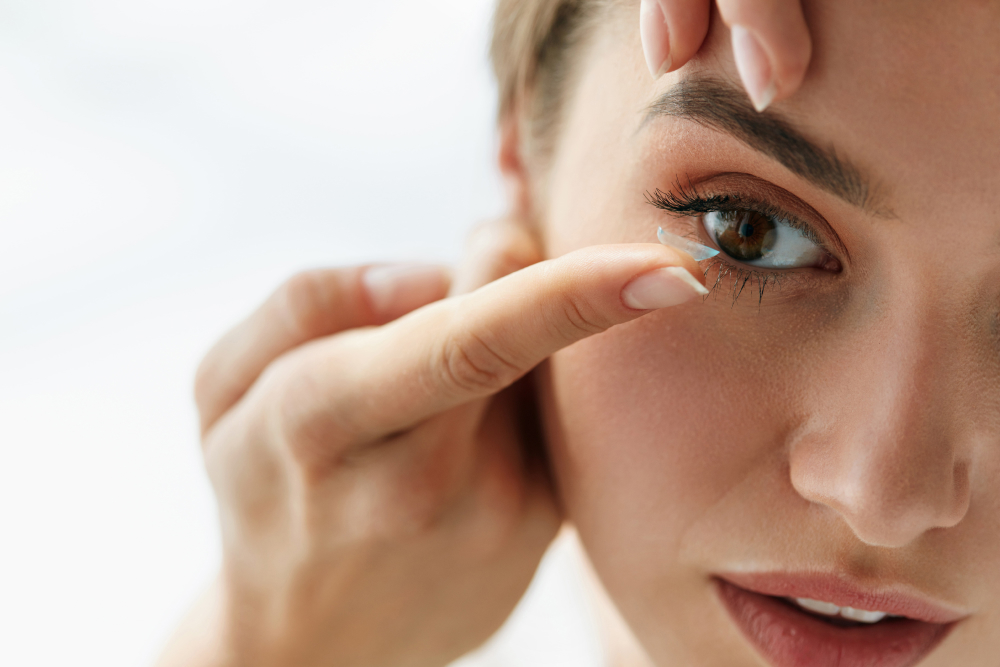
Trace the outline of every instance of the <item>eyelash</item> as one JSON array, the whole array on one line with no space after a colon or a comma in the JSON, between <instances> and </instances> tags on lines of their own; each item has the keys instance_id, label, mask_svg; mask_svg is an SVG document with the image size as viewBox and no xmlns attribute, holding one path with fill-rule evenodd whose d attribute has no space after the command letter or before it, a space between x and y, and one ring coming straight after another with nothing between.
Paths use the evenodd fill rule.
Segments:
<instances>
[{"instance_id":1,"label":"eyelash","mask_svg":"<svg viewBox=\"0 0 1000 667\"><path fill-rule=\"evenodd\" d=\"M673 190L667 193L657 188L652 194L647 191L645 195L647 202L656 207L678 217L688 217L713 212L753 211L766 216L772 216L783 220L821 247L825 246L810 226L770 203L739 194L702 195L692 186L686 187L678 181ZM765 290L770 286L780 288L782 280L795 273L791 271L764 271L748 267L723 258L724 252L709 260L705 272L706 277L714 268L719 269L710 293L717 295L717 290L726 277L733 276L730 292L733 307L748 285L758 292L758 308L761 303Z\"/></svg>"}]
</instances>

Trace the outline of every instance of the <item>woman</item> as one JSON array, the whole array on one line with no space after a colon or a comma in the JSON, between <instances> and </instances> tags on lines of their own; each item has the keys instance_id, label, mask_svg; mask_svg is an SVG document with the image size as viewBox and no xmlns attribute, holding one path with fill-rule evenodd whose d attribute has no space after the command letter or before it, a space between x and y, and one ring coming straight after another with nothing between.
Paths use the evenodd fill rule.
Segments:
<instances>
[{"instance_id":1,"label":"woman","mask_svg":"<svg viewBox=\"0 0 1000 667\"><path fill-rule=\"evenodd\" d=\"M713 19L705 42L688 63L674 31L642 27L646 53L635 30L636 2L502 2L493 52L501 87L500 156L512 218L481 231L449 289L445 273L428 267L363 267L297 276L208 354L197 384L208 470L219 497L226 559L219 580L182 627L163 664L313 665L442 665L486 639L510 612L563 519L573 523L606 590L655 665L906 666L995 665L1000 651L1000 280L1000 187L999 9L995 3L818 2L805 5L814 54L800 91L785 69L748 66L748 54L775 53L758 34ZM720 251L702 262L655 242L657 227Z\"/></svg>"}]
</instances>

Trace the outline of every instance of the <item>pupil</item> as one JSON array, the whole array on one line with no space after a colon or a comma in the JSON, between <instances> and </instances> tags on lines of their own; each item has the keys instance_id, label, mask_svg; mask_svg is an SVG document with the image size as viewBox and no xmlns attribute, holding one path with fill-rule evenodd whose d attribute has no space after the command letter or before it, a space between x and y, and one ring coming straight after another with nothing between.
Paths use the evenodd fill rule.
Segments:
<instances>
[{"instance_id":1,"label":"pupil","mask_svg":"<svg viewBox=\"0 0 1000 667\"><path fill-rule=\"evenodd\" d=\"M739 235L745 238L753 237L754 231L754 226L748 222L744 222L740 227L738 231Z\"/></svg>"}]
</instances>

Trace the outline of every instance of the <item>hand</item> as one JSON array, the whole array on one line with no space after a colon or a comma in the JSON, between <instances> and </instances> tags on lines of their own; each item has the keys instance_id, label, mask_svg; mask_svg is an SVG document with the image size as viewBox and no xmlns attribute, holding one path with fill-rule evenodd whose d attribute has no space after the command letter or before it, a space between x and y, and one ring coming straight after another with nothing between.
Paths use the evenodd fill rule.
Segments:
<instances>
[{"instance_id":1,"label":"hand","mask_svg":"<svg viewBox=\"0 0 1000 667\"><path fill-rule=\"evenodd\" d=\"M774 101L787 98L798 89L805 75L811 56L811 41L800 0L716 0L723 21L730 27L736 65L746 89L756 109L761 112ZM708 31L711 0L642 0L640 11L640 32L647 64L654 77L681 67L700 49Z\"/></svg>"},{"instance_id":2,"label":"hand","mask_svg":"<svg viewBox=\"0 0 1000 667\"><path fill-rule=\"evenodd\" d=\"M428 268L401 273L376 267L315 271L293 278L246 321L220 341L201 364L196 388L207 469L219 501L224 560L221 578L159 664L267 666L441 666L480 644L502 624L524 591L562 520L537 443L521 418L524 401L515 382L557 349L658 308L687 301L699 294L698 267L690 257L659 245L639 244L590 247L551 261L536 262L534 246L518 224L504 223L480 234L486 241L455 279L459 291L529 265L470 293L441 300L448 283L440 270Z\"/></svg>"}]
</instances>

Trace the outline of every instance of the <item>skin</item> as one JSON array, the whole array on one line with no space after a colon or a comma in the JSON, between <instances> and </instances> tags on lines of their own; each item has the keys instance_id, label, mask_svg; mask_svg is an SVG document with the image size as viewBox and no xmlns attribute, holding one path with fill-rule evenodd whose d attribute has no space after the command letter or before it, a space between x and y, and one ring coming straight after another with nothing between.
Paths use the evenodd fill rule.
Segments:
<instances>
[{"instance_id":1,"label":"skin","mask_svg":"<svg viewBox=\"0 0 1000 667\"><path fill-rule=\"evenodd\" d=\"M440 300L448 286L447 276L437 267L412 268L388 278L371 266L299 274L212 349L199 370L195 393L202 419L205 465L219 501L224 559L219 578L183 623L161 658L159 665L363 665L441 666L480 645L501 625L527 587L562 518L541 453L540 435L525 411L533 406L529 384L516 382L556 350L650 311L626 307L624 297L635 280L669 267L698 272L693 259L659 245L607 245L540 262L522 226L508 222L483 231L482 256L475 247L452 285L458 290L528 266L465 295Z\"/></svg>"},{"instance_id":2,"label":"skin","mask_svg":"<svg viewBox=\"0 0 1000 667\"><path fill-rule=\"evenodd\" d=\"M740 61L739 71L742 82L750 96L765 107L771 102L788 98L799 88L808 69L812 46L800 0L698 0L640 0L640 34L647 66L653 76L675 71L685 65L701 48L709 29L711 12L715 4L723 22L730 27L738 26L745 30L748 40L733 39L733 53Z\"/></svg>"},{"instance_id":3,"label":"skin","mask_svg":"<svg viewBox=\"0 0 1000 667\"><path fill-rule=\"evenodd\" d=\"M683 78L709 75L739 85L725 24L715 20L701 53L673 74L650 78L631 4L610 14L578 57L578 74L551 161L520 153L517 118L504 119L499 163L510 187L511 217L478 231L453 279L434 266L386 273L377 267L326 270L297 275L214 347L200 367L196 387L206 466L219 501L224 557L219 578L181 626L159 665L441 665L483 642L508 616L564 518L574 522L601 581L652 659L663 665L762 665L711 593L710 575L750 564L763 569L819 569L922 593L969 614L923 665L988 665L1000 651L1000 489L998 325L1000 123L996 3L971 3L961 13L931 2L868 3L859 1L804 5L814 41L812 66L799 93L771 108L819 145L832 145L876 183L880 206L868 211L843 201L724 133L676 117L643 121L651 102ZM842 272L799 271L759 299L743 296L733 305L724 277L716 296L647 311L627 306L637 281L674 266L715 283L717 270L654 242L657 225L695 235L698 220L671 218L647 204L642 193L725 173L745 175L704 181L700 187L747 189L766 180L777 203L826 219ZM529 417L541 405L542 432Z\"/></svg>"},{"instance_id":4,"label":"skin","mask_svg":"<svg viewBox=\"0 0 1000 667\"><path fill-rule=\"evenodd\" d=\"M725 26L716 23L703 52L678 72L651 81L625 12L597 32L583 60L547 176L548 190L533 193L547 256L604 243L651 242L658 224L681 234L697 234L698 218L672 218L646 204L642 193L729 172L747 174L775 185L822 216L843 244L841 273L799 270L776 289L732 301L728 277L707 300L663 310L557 352L545 365L540 376L546 428L561 500L607 590L654 661L663 665L761 665L714 596L711 574L737 570L838 572L862 584L890 585L943 602L969 615L921 665L991 665L1000 649L1000 387L996 320L1000 301L1000 180L1000 102L995 84L1000 78L1000 8L994 3L963 4L838 2L806 4L815 44L813 66L800 92L771 108L817 144L831 147L870 177L881 199L873 212L848 204L724 133L676 117L641 122L655 97L686 77L707 76L738 83ZM533 176L529 155L521 169L507 169L508 177L530 189ZM701 186L739 192L752 181L739 176ZM719 270L704 262L712 285Z\"/></svg>"}]
</instances>

